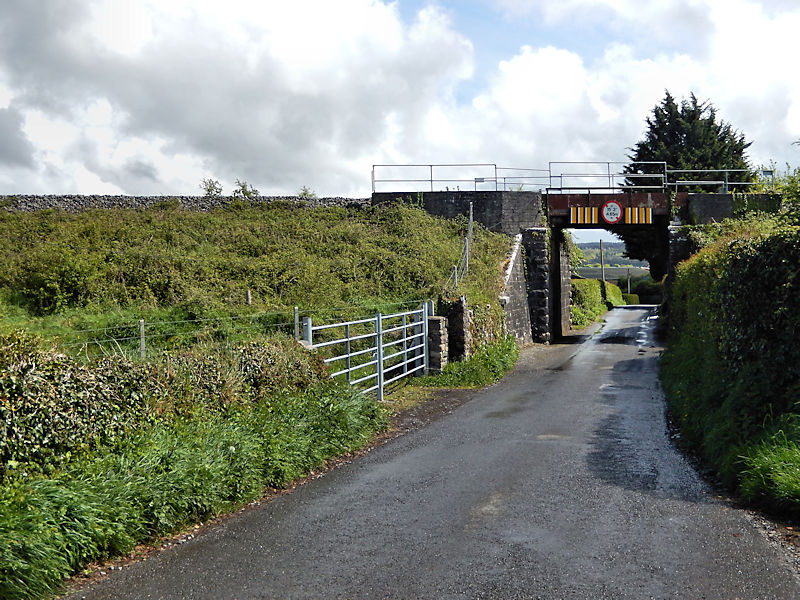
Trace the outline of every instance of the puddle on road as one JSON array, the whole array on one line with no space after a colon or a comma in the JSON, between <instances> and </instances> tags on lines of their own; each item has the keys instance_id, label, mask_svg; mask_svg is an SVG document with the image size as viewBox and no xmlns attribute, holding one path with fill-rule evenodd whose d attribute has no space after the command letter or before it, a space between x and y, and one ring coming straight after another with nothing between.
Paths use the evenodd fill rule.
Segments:
<instances>
[{"instance_id":1,"label":"puddle on road","mask_svg":"<svg viewBox=\"0 0 800 600\"><path fill-rule=\"evenodd\" d=\"M556 441L569 440L573 436L563 434L551 433L545 433L536 436L536 439L542 441Z\"/></svg>"}]
</instances>

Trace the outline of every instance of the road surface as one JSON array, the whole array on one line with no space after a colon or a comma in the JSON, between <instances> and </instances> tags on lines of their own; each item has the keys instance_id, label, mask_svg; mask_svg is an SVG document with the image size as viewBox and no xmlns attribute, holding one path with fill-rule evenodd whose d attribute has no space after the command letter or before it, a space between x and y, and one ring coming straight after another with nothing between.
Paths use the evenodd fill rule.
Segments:
<instances>
[{"instance_id":1,"label":"road surface","mask_svg":"<svg viewBox=\"0 0 800 600\"><path fill-rule=\"evenodd\" d=\"M447 598L645 599L650 598L723 599L800 598L797 575L744 514L713 494L669 441L657 375L658 348L652 339L652 307L630 307L611 311L603 328L590 338L572 338L571 343L525 350L515 372L436 422L387 443L363 457L274 500L245 511L188 542L117 572L72 596L86 599Z\"/></svg>"}]
</instances>

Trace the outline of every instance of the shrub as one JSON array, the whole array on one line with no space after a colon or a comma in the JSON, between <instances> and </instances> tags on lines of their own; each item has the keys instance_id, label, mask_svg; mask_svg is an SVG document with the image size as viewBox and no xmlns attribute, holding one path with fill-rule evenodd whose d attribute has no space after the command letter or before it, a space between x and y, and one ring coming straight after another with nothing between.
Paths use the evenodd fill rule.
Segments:
<instances>
[{"instance_id":1,"label":"shrub","mask_svg":"<svg viewBox=\"0 0 800 600\"><path fill-rule=\"evenodd\" d=\"M149 421L149 412L142 396L145 374L144 370L120 358L106 358L94 369L76 364L61 354L40 350L35 340L20 331L0 336L0 476L17 469L50 471L66 463L75 455L119 442L128 432Z\"/></svg>"},{"instance_id":2,"label":"shrub","mask_svg":"<svg viewBox=\"0 0 800 600\"><path fill-rule=\"evenodd\" d=\"M636 305L640 304L640 300L639 295L633 294L623 293L622 295L625 305Z\"/></svg>"},{"instance_id":3,"label":"shrub","mask_svg":"<svg viewBox=\"0 0 800 600\"><path fill-rule=\"evenodd\" d=\"M761 459L775 450L771 442L756 452L752 449L780 429L787 418L797 414L797 400L800 395L800 364L796 359L798 352L797 332L800 328L800 297L795 290L800 262L800 229L782 230L764 236L760 226L750 236L737 239L721 238L678 267L672 297L670 343L662 358L662 379L674 420L680 426L683 442L701 454L731 487L739 484L743 467L751 471L744 489L747 497L770 496L769 488L755 493L756 480L766 482ZM788 442L800 441L797 427L787 431Z\"/></svg>"},{"instance_id":4,"label":"shrub","mask_svg":"<svg viewBox=\"0 0 800 600\"><path fill-rule=\"evenodd\" d=\"M619 287L610 283L592 279L573 279L571 283L572 292L571 317L573 327L578 328L586 327L595 321L597 317L613 306L624 305L624 301Z\"/></svg>"}]
</instances>

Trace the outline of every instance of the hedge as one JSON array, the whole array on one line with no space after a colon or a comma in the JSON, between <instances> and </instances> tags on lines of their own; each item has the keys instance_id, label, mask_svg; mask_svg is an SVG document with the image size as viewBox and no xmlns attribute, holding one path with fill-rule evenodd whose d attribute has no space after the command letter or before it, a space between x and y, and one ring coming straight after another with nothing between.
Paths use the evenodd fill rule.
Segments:
<instances>
[{"instance_id":1,"label":"hedge","mask_svg":"<svg viewBox=\"0 0 800 600\"><path fill-rule=\"evenodd\" d=\"M678 266L672 297L669 345L662 358L662 378L673 418L680 427L683 443L696 451L716 469L725 483L738 487L745 497L781 507L800 508L800 484L792 492L778 491L774 483L783 475L769 474L764 457L772 452L774 457L794 452L800 463L796 442L800 442L800 428L797 402L800 398L800 362L797 358L800 347L800 292L800 231L795 227L769 234L731 240L721 239Z\"/></svg>"}]
</instances>

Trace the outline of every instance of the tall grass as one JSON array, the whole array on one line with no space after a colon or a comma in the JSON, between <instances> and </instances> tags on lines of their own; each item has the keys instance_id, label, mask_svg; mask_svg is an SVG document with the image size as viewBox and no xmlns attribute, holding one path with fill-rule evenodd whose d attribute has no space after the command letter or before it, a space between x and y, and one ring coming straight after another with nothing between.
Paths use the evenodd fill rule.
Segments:
<instances>
[{"instance_id":1,"label":"tall grass","mask_svg":"<svg viewBox=\"0 0 800 600\"><path fill-rule=\"evenodd\" d=\"M9 481L0 491L0 597L9 600L39 598L58 592L64 579L89 562L129 551L135 544L209 518L258 497L266 486L282 487L328 459L359 447L386 424L386 413L380 405L355 391L329 383L302 394L262 400L250 409L206 420L161 423L132 437L122 448L82 460L55 477Z\"/></svg>"}]
</instances>

